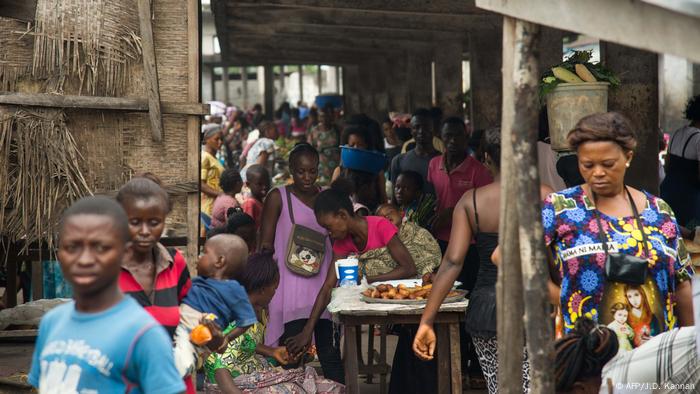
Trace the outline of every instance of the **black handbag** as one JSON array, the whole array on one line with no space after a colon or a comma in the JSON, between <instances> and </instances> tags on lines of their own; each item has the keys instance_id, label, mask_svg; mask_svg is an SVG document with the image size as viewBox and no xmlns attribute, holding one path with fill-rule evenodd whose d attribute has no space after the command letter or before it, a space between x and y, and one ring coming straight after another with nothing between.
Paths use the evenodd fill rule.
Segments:
<instances>
[{"instance_id":1,"label":"black handbag","mask_svg":"<svg viewBox=\"0 0 700 394\"><path fill-rule=\"evenodd\" d=\"M607 280L617 282L634 285L643 285L646 280L648 264L648 259L621 253L610 253L608 249L607 240L604 234L603 228L598 211L596 206L595 214L599 230L599 237L606 255L605 268L605 275ZM647 239L644 228L639 216L636 206L629 190L625 187L630 202L637 226L642 235L644 248L646 256L650 256ZM596 197L593 192L594 202L596 201Z\"/></svg>"}]
</instances>

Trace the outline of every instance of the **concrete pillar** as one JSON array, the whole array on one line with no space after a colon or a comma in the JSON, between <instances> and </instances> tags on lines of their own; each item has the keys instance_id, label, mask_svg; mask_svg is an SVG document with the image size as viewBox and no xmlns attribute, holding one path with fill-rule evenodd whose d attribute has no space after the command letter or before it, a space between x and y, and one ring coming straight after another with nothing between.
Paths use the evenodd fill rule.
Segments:
<instances>
[{"instance_id":1,"label":"concrete pillar","mask_svg":"<svg viewBox=\"0 0 700 394\"><path fill-rule=\"evenodd\" d=\"M478 30L470 35L470 59L472 116L474 129L483 129L500 126L502 101L502 77L501 73L502 59L502 32L500 28L490 30Z\"/></svg>"},{"instance_id":2,"label":"concrete pillar","mask_svg":"<svg viewBox=\"0 0 700 394\"><path fill-rule=\"evenodd\" d=\"M440 44L434 48L435 74L436 104L441 107L445 116L462 115L462 55L463 47L460 41L455 41Z\"/></svg>"},{"instance_id":3,"label":"concrete pillar","mask_svg":"<svg viewBox=\"0 0 700 394\"><path fill-rule=\"evenodd\" d=\"M264 109L267 120L272 120L274 117L274 113L275 109L274 104L274 76L273 69L271 65L265 65L264 68L264 78L263 82L264 86Z\"/></svg>"},{"instance_id":4,"label":"concrete pillar","mask_svg":"<svg viewBox=\"0 0 700 394\"><path fill-rule=\"evenodd\" d=\"M202 98L203 102L209 101L213 100L213 66L203 65L202 70L202 81L201 85L202 87Z\"/></svg>"},{"instance_id":5,"label":"concrete pillar","mask_svg":"<svg viewBox=\"0 0 700 394\"><path fill-rule=\"evenodd\" d=\"M299 100L302 102L304 102L304 98L303 81L303 65L299 65L299 74L298 72L299 78Z\"/></svg>"},{"instance_id":6,"label":"concrete pillar","mask_svg":"<svg viewBox=\"0 0 700 394\"><path fill-rule=\"evenodd\" d=\"M335 66L334 70L335 74L335 86L336 92L337 94L341 94L341 79L340 68L339 66Z\"/></svg>"},{"instance_id":7,"label":"concrete pillar","mask_svg":"<svg viewBox=\"0 0 700 394\"><path fill-rule=\"evenodd\" d=\"M385 117L386 117L390 108L390 96L389 92L394 88L391 84L391 70L386 59L383 57L377 57L370 60L369 64L371 68L370 75L373 81L371 90L373 95L374 106L367 111L367 114L376 120L380 121Z\"/></svg>"},{"instance_id":8,"label":"concrete pillar","mask_svg":"<svg viewBox=\"0 0 700 394\"><path fill-rule=\"evenodd\" d=\"M618 88L609 91L608 107L610 111L616 111L622 113L630 119L638 135L637 149L631 166L626 177L626 183L636 188L644 189L653 194L658 194L659 187L658 170L658 129L659 123L658 56L655 54L615 44L601 42L601 60L607 67L615 72L620 76L621 84Z\"/></svg>"},{"instance_id":9,"label":"concrete pillar","mask_svg":"<svg viewBox=\"0 0 700 394\"><path fill-rule=\"evenodd\" d=\"M224 103L228 105L228 104L230 100L229 77L229 69L228 65L224 64L222 68L222 75L223 91L223 95L222 99Z\"/></svg>"},{"instance_id":10,"label":"concrete pillar","mask_svg":"<svg viewBox=\"0 0 700 394\"><path fill-rule=\"evenodd\" d=\"M359 111L363 113L368 114L376 108L374 100L374 92L377 90L375 86L376 79L374 77L375 74L373 69L373 65L368 60L358 65L359 71L359 85L357 89L360 104Z\"/></svg>"},{"instance_id":11,"label":"concrete pillar","mask_svg":"<svg viewBox=\"0 0 700 394\"><path fill-rule=\"evenodd\" d=\"M322 82L323 82L321 65L317 65L317 76L318 94L321 95L322 93Z\"/></svg>"},{"instance_id":12,"label":"concrete pillar","mask_svg":"<svg viewBox=\"0 0 700 394\"><path fill-rule=\"evenodd\" d=\"M279 77L280 89L283 93L285 89L285 67L286 66L282 65L280 67L280 73Z\"/></svg>"},{"instance_id":13,"label":"concrete pillar","mask_svg":"<svg viewBox=\"0 0 700 394\"><path fill-rule=\"evenodd\" d=\"M671 55L661 55L659 58L659 94L660 122L662 130L669 133L687 124L687 120L685 120L684 112L688 99L692 97L693 81L693 64L686 59Z\"/></svg>"},{"instance_id":14,"label":"concrete pillar","mask_svg":"<svg viewBox=\"0 0 700 394\"><path fill-rule=\"evenodd\" d=\"M359 65L347 65L343 67L343 86L345 113L352 114L360 112L361 105L359 93L360 89Z\"/></svg>"},{"instance_id":15,"label":"concrete pillar","mask_svg":"<svg viewBox=\"0 0 700 394\"><path fill-rule=\"evenodd\" d=\"M410 95L409 88L408 67L402 62L393 62L389 61L387 70L388 74L386 79L387 87L387 91L389 94L389 111L408 112L410 108ZM377 121L381 121L388 114L386 114Z\"/></svg>"},{"instance_id":16,"label":"concrete pillar","mask_svg":"<svg viewBox=\"0 0 700 394\"><path fill-rule=\"evenodd\" d=\"M418 108L428 108L431 104L431 92L432 88L431 75L431 59L428 54L416 52L417 53L410 53L406 58L406 62L408 86L408 92L409 96L408 100L409 106L408 111L412 111Z\"/></svg>"},{"instance_id":17,"label":"concrete pillar","mask_svg":"<svg viewBox=\"0 0 700 394\"><path fill-rule=\"evenodd\" d=\"M243 108L246 109L249 107L249 101L248 82L248 78L247 67L242 65L241 70L242 93L243 97Z\"/></svg>"}]
</instances>

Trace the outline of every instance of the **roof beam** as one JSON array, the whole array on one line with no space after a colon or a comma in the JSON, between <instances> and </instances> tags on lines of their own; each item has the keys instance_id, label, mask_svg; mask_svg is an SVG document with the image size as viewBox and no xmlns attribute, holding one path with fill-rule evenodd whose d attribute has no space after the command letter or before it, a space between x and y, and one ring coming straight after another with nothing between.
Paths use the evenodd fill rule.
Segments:
<instances>
[{"instance_id":1,"label":"roof beam","mask_svg":"<svg viewBox=\"0 0 700 394\"><path fill-rule=\"evenodd\" d=\"M700 25L700 18L653 5L640 0L589 0L585 1L575 0L530 0L526 2L514 0L476 0L477 5L481 8L523 20L568 31L573 31L593 36L606 41L653 52L673 54L695 62L700 62ZM626 22L620 22L623 15Z\"/></svg>"},{"instance_id":2,"label":"roof beam","mask_svg":"<svg viewBox=\"0 0 700 394\"><path fill-rule=\"evenodd\" d=\"M476 7L474 0L432 0L427 2L423 0L396 0L392 1L378 0L355 0L351 1L343 0L268 0L264 1L248 0L235 0L230 3L238 7L251 7L255 8L266 7L291 8L320 10L333 9L346 9L378 14L405 15L449 15L482 14L485 12Z\"/></svg>"}]
</instances>

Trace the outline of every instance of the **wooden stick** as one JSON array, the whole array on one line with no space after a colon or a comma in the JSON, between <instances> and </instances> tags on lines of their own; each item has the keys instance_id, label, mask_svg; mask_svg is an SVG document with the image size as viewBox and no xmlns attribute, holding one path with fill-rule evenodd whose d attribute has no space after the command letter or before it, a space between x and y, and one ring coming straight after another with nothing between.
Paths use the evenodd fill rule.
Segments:
<instances>
[{"instance_id":1,"label":"wooden stick","mask_svg":"<svg viewBox=\"0 0 700 394\"><path fill-rule=\"evenodd\" d=\"M160 98L155 49L151 20L151 4L150 0L138 0L138 8L141 34L142 52L144 67L144 73L148 98L149 116L151 125L152 139L157 142L162 141L163 129L160 102Z\"/></svg>"},{"instance_id":2,"label":"wooden stick","mask_svg":"<svg viewBox=\"0 0 700 394\"><path fill-rule=\"evenodd\" d=\"M188 100L195 102L201 101L200 89L199 16L199 0L188 0L187 5L188 64ZM187 218L188 222L187 231L187 251L186 255L190 272L196 275L196 265L200 241L200 221L199 217L200 205L200 193L196 193L187 195ZM187 180L199 184L200 170L200 117L190 115L187 120Z\"/></svg>"},{"instance_id":3,"label":"wooden stick","mask_svg":"<svg viewBox=\"0 0 700 394\"><path fill-rule=\"evenodd\" d=\"M503 27L503 99L501 136L501 185L499 239L502 261L498 271L498 279L496 288L497 300L497 328L499 368L498 372L499 392L506 394L522 394L522 351L524 343L523 336L523 296L517 221L517 205L509 202L520 199L515 183L516 164L512 161L512 129L514 114L513 80L509 76L513 74L513 63L515 47L515 19L504 16Z\"/></svg>"},{"instance_id":4,"label":"wooden stick","mask_svg":"<svg viewBox=\"0 0 700 394\"><path fill-rule=\"evenodd\" d=\"M547 296L548 265L543 242L544 237L541 221L540 185L537 161L538 120L539 108L538 86L539 82L538 61L538 48L540 37L540 26L517 19L515 26L513 73L508 77L512 79L514 96L514 109L511 126L513 153L511 161L519 164L509 178L515 182L520 256L522 270L523 298L529 300L524 305L524 322L530 366L530 393L554 393L553 374L553 324L549 316L549 304Z\"/></svg>"},{"instance_id":5,"label":"wooden stick","mask_svg":"<svg viewBox=\"0 0 700 394\"><path fill-rule=\"evenodd\" d=\"M126 111L145 112L149 110L148 100L141 98L113 97L91 96L63 95L39 93L16 93L4 92L0 94L0 104L58 108L95 109ZM161 104L163 113L171 114L192 115L206 115L210 113L209 104L200 104L195 101L188 103L162 102Z\"/></svg>"}]
</instances>

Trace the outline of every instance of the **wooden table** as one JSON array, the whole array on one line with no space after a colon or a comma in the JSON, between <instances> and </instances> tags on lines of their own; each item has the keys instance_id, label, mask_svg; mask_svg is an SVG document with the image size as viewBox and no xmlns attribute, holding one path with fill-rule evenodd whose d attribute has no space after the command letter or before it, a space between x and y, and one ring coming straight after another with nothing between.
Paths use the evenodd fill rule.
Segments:
<instances>
[{"instance_id":1,"label":"wooden table","mask_svg":"<svg viewBox=\"0 0 700 394\"><path fill-rule=\"evenodd\" d=\"M345 334L344 357L346 392L350 394L359 393L358 377L359 373L358 350L359 346L357 333L361 325L414 324L419 324L424 306L393 305L381 304L368 304L359 300L359 291L355 289L336 289L333 294L332 301L329 310L334 314L334 318L344 325ZM438 381L437 393L445 393L462 394L461 377L460 322L464 320L465 312L468 303L466 300L458 303L443 304L435 320L435 327L437 339L436 357L437 361ZM345 300L348 296L349 292L354 290L358 296L350 300ZM336 299L339 291L344 292L343 300Z\"/></svg>"}]
</instances>

